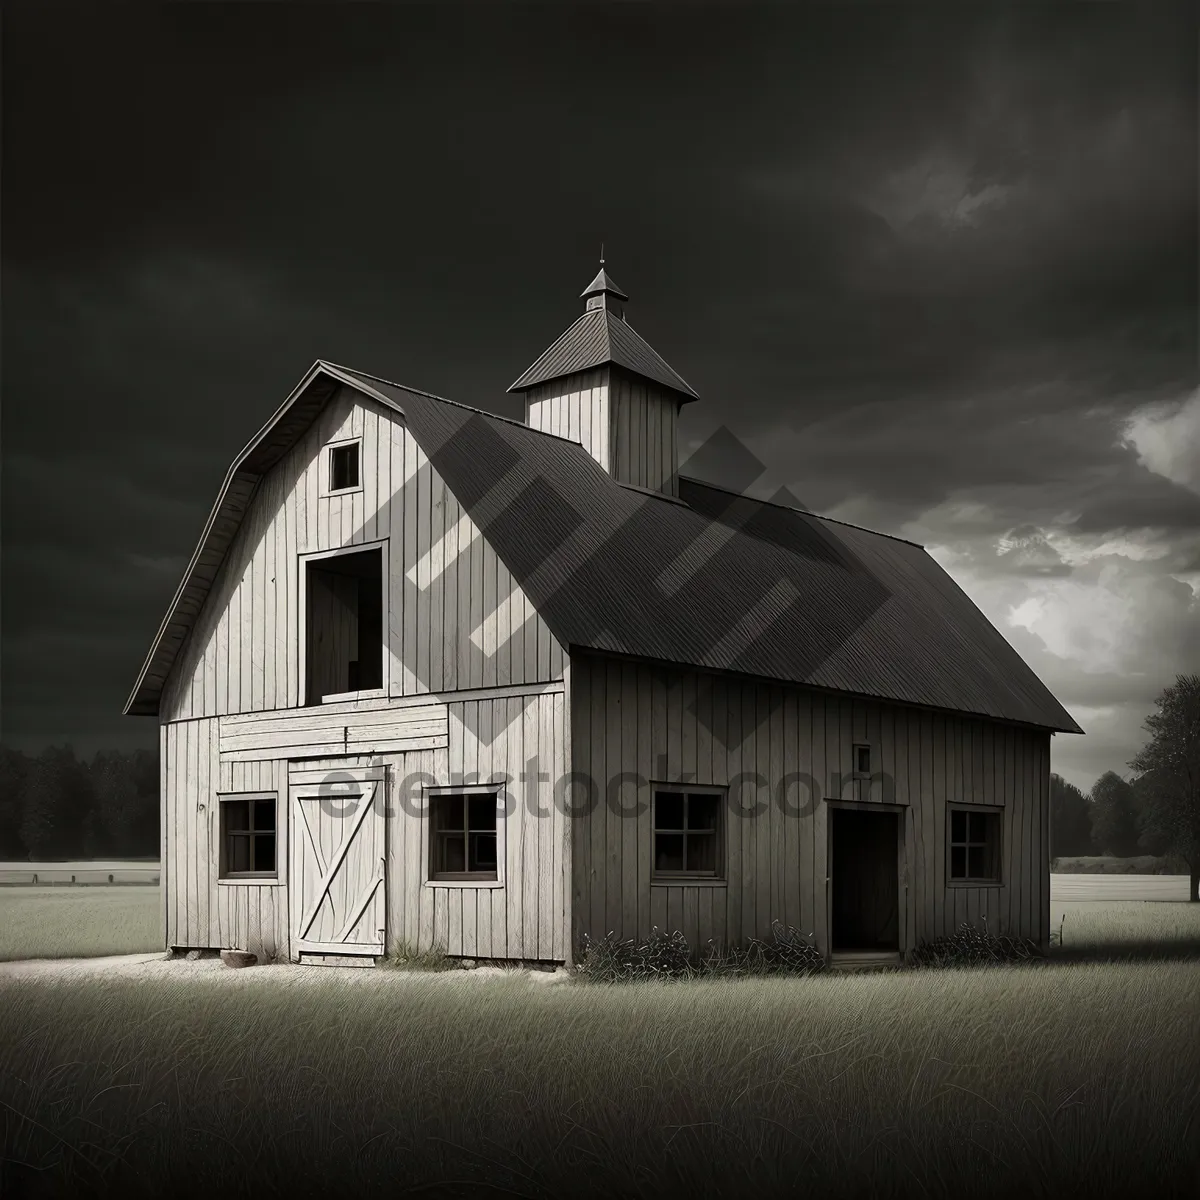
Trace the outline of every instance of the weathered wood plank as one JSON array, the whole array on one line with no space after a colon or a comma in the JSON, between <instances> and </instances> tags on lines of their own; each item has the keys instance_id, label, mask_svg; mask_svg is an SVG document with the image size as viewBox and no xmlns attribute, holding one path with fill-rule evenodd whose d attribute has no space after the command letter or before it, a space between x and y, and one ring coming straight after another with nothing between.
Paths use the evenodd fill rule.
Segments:
<instances>
[{"instance_id":1,"label":"weathered wood plank","mask_svg":"<svg viewBox=\"0 0 1200 1200\"><path fill-rule=\"evenodd\" d=\"M620 908L615 918L609 918L621 938L635 937L638 933L638 897L640 893L638 835L641 819L635 808L652 802L650 787L640 788L633 780L623 782L614 798L619 807L616 816L617 844L619 848ZM622 764L613 777L628 772L644 775L638 755L638 732L643 716L639 709L638 667L631 663L621 663L619 669L620 738L619 749Z\"/></svg>"},{"instance_id":2,"label":"weathered wood plank","mask_svg":"<svg viewBox=\"0 0 1200 1200\"><path fill-rule=\"evenodd\" d=\"M538 956L539 960L555 960L555 930L561 919L562 898L555 885L559 870L561 849L557 833L559 817L555 807L554 790L559 773L557 764L554 697L542 696L532 701L537 710L538 771L546 776L538 785L540 815L535 818L538 832L536 869L537 883L537 934Z\"/></svg>"},{"instance_id":3,"label":"weathered wood plank","mask_svg":"<svg viewBox=\"0 0 1200 1200\"><path fill-rule=\"evenodd\" d=\"M444 744L449 724L443 705L441 711L421 709L414 718L400 712L391 715L403 719L365 723L348 723L345 717L328 722L311 720L301 721L294 725L274 725L266 732L221 732L220 745L222 753L262 748L304 746L311 742L343 742L354 752L353 744L377 742L408 738L440 738Z\"/></svg>"}]
</instances>

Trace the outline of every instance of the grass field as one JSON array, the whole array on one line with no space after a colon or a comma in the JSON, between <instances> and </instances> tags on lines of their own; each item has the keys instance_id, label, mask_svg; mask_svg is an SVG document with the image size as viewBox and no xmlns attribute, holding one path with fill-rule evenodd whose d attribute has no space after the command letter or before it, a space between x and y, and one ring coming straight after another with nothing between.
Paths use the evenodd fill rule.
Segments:
<instances>
[{"instance_id":1,"label":"grass field","mask_svg":"<svg viewBox=\"0 0 1200 1200\"><path fill-rule=\"evenodd\" d=\"M160 889L156 886L112 886L86 887L0 887L0 961L15 959L81 957L147 952L162 948Z\"/></svg>"},{"instance_id":2,"label":"grass field","mask_svg":"<svg viewBox=\"0 0 1200 1200\"><path fill-rule=\"evenodd\" d=\"M0 1044L0 1150L13 1194L163 1195L186 1183L188 1194L421 1196L900 1196L949 1197L1193 1195L1200 1168L1200 1040L1195 1035L1200 962L1013 967L836 977L541 988L517 977L479 985L467 975L425 976L398 987L356 988L329 973L301 990L262 983L226 990L96 978L71 983L22 981L4 986Z\"/></svg>"},{"instance_id":3,"label":"grass field","mask_svg":"<svg viewBox=\"0 0 1200 1200\"><path fill-rule=\"evenodd\" d=\"M1101 955L1118 958L1128 954L1189 954L1200 958L1200 905L1187 903L1126 901L1066 903L1057 906L1052 925L1052 955L1058 959L1089 958Z\"/></svg>"},{"instance_id":4,"label":"grass field","mask_svg":"<svg viewBox=\"0 0 1200 1200\"><path fill-rule=\"evenodd\" d=\"M115 886L105 887L0 887L0 961L31 958L56 958L102 956L160 950L161 892L157 886ZM1200 951L1200 905L1113 900L1077 900L1052 901L1052 928L1057 932L1065 912L1066 920L1062 927L1064 948L1079 951L1109 947L1128 951L1146 945ZM1071 896L1118 894L1126 879L1119 885L1107 883L1103 876L1089 876L1083 884L1063 883L1062 890L1072 886Z\"/></svg>"}]
</instances>

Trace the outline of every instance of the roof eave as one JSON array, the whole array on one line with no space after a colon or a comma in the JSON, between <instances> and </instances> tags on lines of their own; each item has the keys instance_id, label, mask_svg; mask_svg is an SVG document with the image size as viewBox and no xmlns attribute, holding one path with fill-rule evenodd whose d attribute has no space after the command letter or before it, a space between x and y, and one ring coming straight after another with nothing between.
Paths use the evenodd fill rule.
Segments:
<instances>
[{"instance_id":1,"label":"roof eave","mask_svg":"<svg viewBox=\"0 0 1200 1200\"><path fill-rule=\"evenodd\" d=\"M727 677L751 680L774 686L794 687L824 694L859 698L882 704L999 723L1004 725L1055 733L1086 733L1062 710L1068 725L1052 724L1043 721L1027 720L885 696L870 692L849 691L801 680L759 675L731 668L685 664L564 640L560 637L569 655L583 654L608 657L667 668L675 668Z\"/></svg>"},{"instance_id":2,"label":"roof eave","mask_svg":"<svg viewBox=\"0 0 1200 1200\"><path fill-rule=\"evenodd\" d=\"M231 487L248 459L315 381L322 375L366 393L389 408L398 409L396 402L347 374L343 369L318 358L287 398L237 456L226 475L202 531L196 547L144 659L135 684L122 710L122 715L158 715L162 690L174 666L172 662L153 696L147 695L147 679L194 575L202 555L208 544Z\"/></svg>"},{"instance_id":3,"label":"roof eave","mask_svg":"<svg viewBox=\"0 0 1200 1200\"><path fill-rule=\"evenodd\" d=\"M681 404L695 402L700 397L689 388L686 390L643 375L609 358L576 368L571 371L544 376L536 376L528 379L523 375L505 391L509 394L523 394L544 383L548 383L607 366L644 379L674 394Z\"/></svg>"}]
</instances>

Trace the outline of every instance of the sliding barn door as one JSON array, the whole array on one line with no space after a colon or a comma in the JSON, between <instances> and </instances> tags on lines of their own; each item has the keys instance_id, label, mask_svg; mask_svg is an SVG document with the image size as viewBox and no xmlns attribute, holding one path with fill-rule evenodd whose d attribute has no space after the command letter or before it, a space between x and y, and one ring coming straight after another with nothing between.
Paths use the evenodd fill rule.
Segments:
<instances>
[{"instance_id":1,"label":"sliding barn door","mask_svg":"<svg viewBox=\"0 0 1200 1200\"><path fill-rule=\"evenodd\" d=\"M296 955L383 956L385 932L385 855L386 767L310 770L297 762L290 771L292 871L290 876L293 948Z\"/></svg>"}]
</instances>

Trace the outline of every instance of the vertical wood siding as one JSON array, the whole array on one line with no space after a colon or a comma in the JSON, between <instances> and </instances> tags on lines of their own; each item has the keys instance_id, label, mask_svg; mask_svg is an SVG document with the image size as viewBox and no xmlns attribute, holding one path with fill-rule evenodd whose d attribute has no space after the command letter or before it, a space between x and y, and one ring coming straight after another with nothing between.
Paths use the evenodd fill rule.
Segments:
<instances>
[{"instance_id":1,"label":"vertical wood siding","mask_svg":"<svg viewBox=\"0 0 1200 1200\"><path fill-rule=\"evenodd\" d=\"M242 947L270 957L290 955L288 884L288 760L335 753L339 764L424 762L446 784L467 755L476 770L520 775L528 758L561 764L565 750L565 653L395 414L348 388L339 393L305 437L259 484L208 601L167 682L160 710L163 918L165 944L182 947ZM527 820L523 808L505 826L511 860L502 889L423 889L408 858L425 844L423 825L389 827L389 937L486 957L563 958L566 952L566 831L559 816ZM352 703L302 707L301 555L386 539L385 675L389 697ZM277 885L219 882L218 791L276 791L279 830ZM489 705L517 706L514 725L495 746L467 738L444 699L460 692L484 695L488 688L540 694L462 700L502 727ZM361 489L341 496L324 495L323 451L328 442L361 438Z\"/></svg>"},{"instance_id":2,"label":"vertical wood siding","mask_svg":"<svg viewBox=\"0 0 1200 1200\"><path fill-rule=\"evenodd\" d=\"M529 695L450 701L449 747L380 757L390 766L387 860L388 944L392 952L404 947L417 953L435 949L453 956L563 962L568 956L567 900L570 867L567 823L561 801L555 802L555 785L566 774L566 695L560 688ZM507 815L497 820L499 876L496 886L429 882L429 839L427 818L421 815L421 785L448 786L505 782Z\"/></svg>"},{"instance_id":3,"label":"vertical wood siding","mask_svg":"<svg viewBox=\"0 0 1200 1200\"><path fill-rule=\"evenodd\" d=\"M614 371L610 381L611 431L610 474L619 481L677 496L677 433L678 399L673 393L647 380L630 377L619 371Z\"/></svg>"},{"instance_id":4,"label":"vertical wood siding","mask_svg":"<svg viewBox=\"0 0 1200 1200\"><path fill-rule=\"evenodd\" d=\"M559 961L567 959L570 846L563 802L555 799L555 785L566 773L568 737L565 685L550 684L533 693L460 699L440 706L448 736L412 740L439 744L409 751L311 756L290 763L293 772L385 765L389 768L385 802L387 948L435 949L466 957ZM244 740L246 723L206 717L163 725L163 873L165 944L174 947L246 948L266 957L295 957L291 943L288 882L290 821L288 758L243 760L244 749L221 749ZM428 883L428 824L422 813L421 786L503 782L507 775L508 815L497 820L502 874L496 887ZM276 791L279 880L276 884L219 882L219 821L217 792ZM296 754L301 747L283 747L280 752Z\"/></svg>"},{"instance_id":5,"label":"vertical wood siding","mask_svg":"<svg viewBox=\"0 0 1200 1200\"><path fill-rule=\"evenodd\" d=\"M163 834L165 850L161 873L167 946L185 948L242 948L265 957L287 957L289 950L289 913L287 883L288 843L287 761L222 762L219 755L219 719L202 718L163 725ZM278 883L219 883L219 792L268 791L277 792L277 860L280 870Z\"/></svg>"},{"instance_id":6,"label":"vertical wood siding","mask_svg":"<svg viewBox=\"0 0 1200 1200\"><path fill-rule=\"evenodd\" d=\"M842 697L576 654L571 663L572 768L593 778L598 799L593 811L572 820L573 935L645 937L652 927L681 930L694 946L766 935L774 918L788 922L829 950L828 800L892 803L902 807L902 926L905 946L951 932L960 921L987 921L990 928L1047 942L1049 914L1048 838L1049 735L1044 732ZM697 784L735 786L747 816L725 812L726 885L651 884L652 823L650 782L678 782L681 778ZM997 806L1002 814L1002 882L998 887L948 884L947 805L953 801ZM870 744L873 768L894 780L892 797L885 797L883 779L854 779L852 746ZM808 792L794 780L797 772L810 773L820 783L820 803L799 814ZM622 816L617 805L630 809L639 799L643 809L635 816ZM622 771L648 782L619 781ZM756 773L769 782L761 788L749 777Z\"/></svg>"},{"instance_id":7,"label":"vertical wood siding","mask_svg":"<svg viewBox=\"0 0 1200 1200\"><path fill-rule=\"evenodd\" d=\"M535 386L526 393L526 423L532 428L576 441L607 471L610 465L610 417L608 369L602 368L578 373Z\"/></svg>"},{"instance_id":8,"label":"vertical wood siding","mask_svg":"<svg viewBox=\"0 0 1200 1200\"><path fill-rule=\"evenodd\" d=\"M166 684L160 709L162 722L273 710L301 705L300 555L388 539L389 609L384 618L389 695L399 696L561 679L566 658L562 648L394 413L345 387L283 461L262 479L203 610ZM322 451L328 442L361 437L362 489L340 496L322 496Z\"/></svg>"},{"instance_id":9,"label":"vertical wood siding","mask_svg":"<svg viewBox=\"0 0 1200 1200\"><path fill-rule=\"evenodd\" d=\"M654 383L606 368L576 374L535 386L527 394L527 422L530 426L579 442L615 480L677 496L676 476L678 460L677 421L679 404L677 396Z\"/></svg>"}]
</instances>

